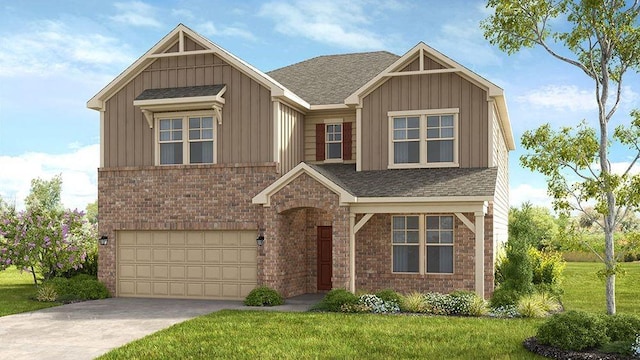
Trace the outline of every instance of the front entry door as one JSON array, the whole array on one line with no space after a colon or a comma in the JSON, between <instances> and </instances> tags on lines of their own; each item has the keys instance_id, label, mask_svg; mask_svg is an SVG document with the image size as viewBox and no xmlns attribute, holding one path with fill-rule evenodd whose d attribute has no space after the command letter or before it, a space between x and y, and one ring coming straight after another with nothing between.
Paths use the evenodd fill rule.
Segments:
<instances>
[{"instance_id":1,"label":"front entry door","mask_svg":"<svg viewBox=\"0 0 640 360\"><path fill-rule=\"evenodd\" d=\"M332 227L330 226L318 226L317 231L317 290L331 290L332 288Z\"/></svg>"}]
</instances>

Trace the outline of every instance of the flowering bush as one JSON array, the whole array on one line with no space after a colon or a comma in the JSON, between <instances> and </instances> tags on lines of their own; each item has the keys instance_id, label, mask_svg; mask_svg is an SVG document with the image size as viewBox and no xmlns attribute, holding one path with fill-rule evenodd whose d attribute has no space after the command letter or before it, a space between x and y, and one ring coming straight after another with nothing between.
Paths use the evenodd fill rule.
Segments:
<instances>
[{"instance_id":1,"label":"flowering bush","mask_svg":"<svg viewBox=\"0 0 640 360\"><path fill-rule=\"evenodd\" d=\"M640 359L640 334L637 334L634 342L631 347L631 353L632 357Z\"/></svg>"},{"instance_id":2,"label":"flowering bush","mask_svg":"<svg viewBox=\"0 0 640 360\"><path fill-rule=\"evenodd\" d=\"M371 312L376 313L396 313L400 311L399 307L397 302L393 301L385 301L375 295L366 294L359 297L359 303L369 308Z\"/></svg>"},{"instance_id":3,"label":"flowering bush","mask_svg":"<svg viewBox=\"0 0 640 360\"><path fill-rule=\"evenodd\" d=\"M425 300L427 304L427 312L432 314L439 315L449 315L449 310L451 306L451 300L448 295L432 292L430 292L423 295Z\"/></svg>"},{"instance_id":4,"label":"flowering bush","mask_svg":"<svg viewBox=\"0 0 640 360\"><path fill-rule=\"evenodd\" d=\"M505 306L494 307L496 308L491 308L491 309L488 314L490 317L507 318L512 318L519 317L521 316L516 305L503 305Z\"/></svg>"}]
</instances>

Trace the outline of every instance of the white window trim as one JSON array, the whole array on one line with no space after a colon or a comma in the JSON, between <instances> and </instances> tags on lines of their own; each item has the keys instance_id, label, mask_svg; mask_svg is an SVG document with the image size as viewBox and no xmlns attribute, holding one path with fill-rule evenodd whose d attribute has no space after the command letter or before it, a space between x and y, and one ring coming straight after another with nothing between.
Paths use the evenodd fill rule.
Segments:
<instances>
[{"instance_id":1,"label":"white window trim","mask_svg":"<svg viewBox=\"0 0 640 360\"><path fill-rule=\"evenodd\" d=\"M155 165L164 167L167 166L182 166L209 165L217 163L217 149L219 126L218 122L215 119L215 112L212 110L207 110L205 111L175 112L154 113L154 121L156 130L154 132L155 154ZM213 163L204 163L192 164L189 162L190 158L189 146L188 121L188 117L204 117L206 116L213 117ZM182 141L183 145L183 164L160 164L160 150L159 129L160 129L159 122L162 119L170 119L173 118L182 118L183 124L183 137Z\"/></svg>"},{"instance_id":2,"label":"white window trim","mask_svg":"<svg viewBox=\"0 0 640 360\"><path fill-rule=\"evenodd\" d=\"M325 156L324 163L342 163L344 158L343 149L344 132L343 119L327 119L324 121L325 131ZM341 125L340 136L341 134L341 140L338 142L336 141L330 142L327 140L328 130L328 125ZM332 143L340 143L340 158L334 158L328 159L329 150L329 144Z\"/></svg>"},{"instance_id":3,"label":"white window trim","mask_svg":"<svg viewBox=\"0 0 640 360\"><path fill-rule=\"evenodd\" d=\"M455 261L456 253L455 255L456 247L456 216L453 214L442 213L442 214L430 214L394 214L391 216L390 229L391 233L390 240L391 245L390 260L391 258L390 269L392 274L424 275L429 275L450 276L454 275L456 271ZM426 271L427 267L426 258L426 250L427 246L426 239L426 216L449 216L453 217L453 242L451 246L453 249L453 268L451 273L430 273ZM417 244L419 247L419 272L395 272L393 269L393 245L400 245L393 242L393 216L419 216L419 243Z\"/></svg>"},{"instance_id":4,"label":"white window trim","mask_svg":"<svg viewBox=\"0 0 640 360\"><path fill-rule=\"evenodd\" d=\"M445 108L441 109L414 110L400 111L388 111L388 169L421 168L434 168L459 167L458 149L459 135L458 119L459 117L459 108ZM426 144L427 144L426 129L427 115L453 115L454 121L453 158L453 162L445 162L427 163ZM420 132L419 155L420 162L408 164L394 164L393 118L398 117L403 117L405 116L418 116L420 119Z\"/></svg>"}]
</instances>

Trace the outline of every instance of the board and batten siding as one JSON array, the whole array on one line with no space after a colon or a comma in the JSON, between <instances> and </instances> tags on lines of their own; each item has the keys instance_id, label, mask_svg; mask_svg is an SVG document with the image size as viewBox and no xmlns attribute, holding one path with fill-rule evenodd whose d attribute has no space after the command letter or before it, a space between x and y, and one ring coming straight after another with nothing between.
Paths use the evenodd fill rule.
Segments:
<instances>
[{"instance_id":1,"label":"board and batten siding","mask_svg":"<svg viewBox=\"0 0 640 360\"><path fill-rule=\"evenodd\" d=\"M499 249L505 244L508 239L508 225L509 203L509 174L508 167L509 157L508 150L503 131L495 109L491 111L493 151L493 163L498 167L498 171L493 209L493 222L494 248Z\"/></svg>"},{"instance_id":2,"label":"board and batten siding","mask_svg":"<svg viewBox=\"0 0 640 360\"><path fill-rule=\"evenodd\" d=\"M213 54L201 54L160 58L155 61L109 99L106 102L104 132L105 151L104 156L104 167L147 166L155 165L155 144L154 135L156 128L150 129L140 109L133 106L134 99L146 89L223 84L227 84L227 90L223 97L226 102L223 108L223 125L216 125L216 143L215 147L217 163L264 163L273 161L273 144L272 107L270 90ZM196 46L193 42L185 41L185 50L197 50Z\"/></svg>"},{"instance_id":3,"label":"board and batten siding","mask_svg":"<svg viewBox=\"0 0 640 360\"><path fill-rule=\"evenodd\" d=\"M362 119L362 170L382 170L388 168L389 138L389 124L387 115L389 111L459 108L458 141L459 167L466 168L488 166L488 104L486 91L454 73L441 73L392 77L363 98ZM415 61L404 69L413 71Z\"/></svg>"},{"instance_id":4,"label":"board and batten siding","mask_svg":"<svg viewBox=\"0 0 640 360\"><path fill-rule=\"evenodd\" d=\"M281 173L283 174L287 172L303 161L304 151L304 123L305 119L304 114L285 104L280 103L279 108L279 115L280 143L279 147L280 151L280 155Z\"/></svg>"},{"instance_id":5,"label":"board and batten siding","mask_svg":"<svg viewBox=\"0 0 640 360\"><path fill-rule=\"evenodd\" d=\"M326 120L335 119L342 119L343 124L350 122L352 125L352 160L346 160L345 163L355 163L356 155L356 119L355 110L347 109L349 110L327 111L316 111L308 113L305 118L304 133L304 141L305 145L304 150L304 160L313 163L322 163L322 161L316 161L316 124L323 124Z\"/></svg>"}]
</instances>

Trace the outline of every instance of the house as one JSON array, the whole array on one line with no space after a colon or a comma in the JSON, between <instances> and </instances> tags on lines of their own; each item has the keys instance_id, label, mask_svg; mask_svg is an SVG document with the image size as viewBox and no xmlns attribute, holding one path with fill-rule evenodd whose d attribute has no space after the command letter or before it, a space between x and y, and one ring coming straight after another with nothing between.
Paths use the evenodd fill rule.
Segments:
<instances>
[{"instance_id":1,"label":"house","mask_svg":"<svg viewBox=\"0 0 640 360\"><path fill-rule=\"evenodd\" d=\"M503 89L421 42L400 57L386 51L318 57L266 73L259 70L186 27L180 24L97 94L86 105L100 112L101 158L98 173L100 235L107 241L99 249L99 277L116 297L240 299L259 284L271 286L287 297L337 288L377 290L389 287L401 292L470 290L487 297L493 293L495 251L507 237L508 193L508 151L515 148Z\"/></svg>"}]
</instances>

